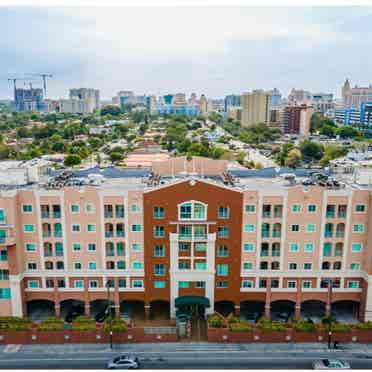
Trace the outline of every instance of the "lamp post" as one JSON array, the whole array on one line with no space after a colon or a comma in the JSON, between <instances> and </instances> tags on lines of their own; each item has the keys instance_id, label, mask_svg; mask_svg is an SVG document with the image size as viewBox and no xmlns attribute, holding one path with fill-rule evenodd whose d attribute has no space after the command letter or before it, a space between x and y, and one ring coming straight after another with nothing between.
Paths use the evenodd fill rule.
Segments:
<instances>
[{"instance_id":1,"label":"lamp post","mask_svg":"<svg viewBox=\"0 0 372 372\"><path fill-rule=\"evenodd\" d=\"M113 341L112 322L111 310L110 299L110 280L107 280L106 284L107 290L107 298L109 314L109 333L110 345L110 349L113 350Z\"/></svg>"}]
</instances>

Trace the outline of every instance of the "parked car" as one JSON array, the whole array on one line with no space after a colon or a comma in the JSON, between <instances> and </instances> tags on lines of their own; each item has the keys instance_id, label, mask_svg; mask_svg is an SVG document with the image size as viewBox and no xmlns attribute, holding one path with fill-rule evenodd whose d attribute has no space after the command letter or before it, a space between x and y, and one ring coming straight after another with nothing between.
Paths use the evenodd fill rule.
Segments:
<instances>
[{"instance_id":1,"label":"parked car","mask_svg":"<svg viewBox=\"0 0 372 372\"><path fill-rule=\"evenodd\" d=\"M74 319L79 316L84 314L85 310L83 306L75 306L77 307L73 307L67 314L65 318L65 320L67 323L71 323L73 320Z\"/></svg>"},{"instance_id":2,"label":"parked car","mask_svg":"<svg viewBox=\"0 0 372 372\"><path fill-rule=\"evenodd\" d=\"M313 362L313 369L318 370L328 370L341 369L341 370L345 369L349 369L351 368L349 364L345 361L337 359L321 359L323 360L318 360Z\"/></svg>"},{"instance_id":3,"label":"parked car","mask_svg":"<svg viewBox=\"0 0 372 372\"><path fill-rule=\"evenodd\" d=\"M110 369L138 369L140 365L139 361L137 357L133 355L120 355L111 359L108 363L107 368Z\"/></svg>"}]
</instances>

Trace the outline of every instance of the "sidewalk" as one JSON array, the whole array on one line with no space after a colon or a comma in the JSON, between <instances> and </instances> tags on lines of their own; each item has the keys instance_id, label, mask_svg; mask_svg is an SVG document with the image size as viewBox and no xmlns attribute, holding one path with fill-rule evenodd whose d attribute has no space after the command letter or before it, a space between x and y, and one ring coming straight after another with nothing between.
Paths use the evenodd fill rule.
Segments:
<instances>
[{"instance_id":1,"label":"sidewalk","mask_svg":"<svg viewBox=\"0 0 372 372\"><path fill-rule=\"evenodd\" d=\"M143 343L121 344L114 344L114 352L122 351L125 352L176 353L183 352L181 353L210 352L228 352L265 353L296 353L319 352L333 352L336 354L346 353L351 354L365 354L372 357L372 344L363 344L357 343L341 344L337 350L328 350L327 343L227 343L187 342L189 343ZM106 353L111 352L110 348L108 344L66 344L62 345L22 345L15 350L20 353L66 354L67 353ZM3 353L7 345L0 345L0 353Z\"/></svg>"}]
</instances>

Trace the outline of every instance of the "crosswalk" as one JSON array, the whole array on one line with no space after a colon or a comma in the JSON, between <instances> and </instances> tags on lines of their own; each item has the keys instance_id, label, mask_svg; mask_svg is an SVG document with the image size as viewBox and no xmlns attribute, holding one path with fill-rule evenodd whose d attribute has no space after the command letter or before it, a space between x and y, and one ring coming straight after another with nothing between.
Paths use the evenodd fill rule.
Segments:
<instances>
[{"instance_id":1,"label":"crosswalk","mask_svg":"<svg viewBox=\"0 0 372 372\"><path fill-rule=\"evenodd\" d=\"M6 353L15 353L19 351L22 345L20 344L9 344L5 346L3 352Z\"/></svg>"}]
</instances>

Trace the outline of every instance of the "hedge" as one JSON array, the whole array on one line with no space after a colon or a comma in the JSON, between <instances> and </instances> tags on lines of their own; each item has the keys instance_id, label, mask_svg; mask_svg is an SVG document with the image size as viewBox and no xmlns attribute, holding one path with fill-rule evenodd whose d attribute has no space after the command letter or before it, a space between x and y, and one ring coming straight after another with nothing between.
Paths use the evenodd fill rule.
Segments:
<instances>
[{"instance_id":1,"label":"hedge","mask_svg":"<svg viewBox=\"0 0 372 372\"><path fill-rule=\"evenodd\" d=\"M296 331L305 332L312 332L316 331L317 328L315 324L306 320L300 320L294 323L294 328Z\"/></svg>"},{"instance_id":2,"label":"hedge","mask_svg":"<svg viewBox=\"0 0 372 372\"><path fill-rule=\"evenodd\" d=\"M110 324L110 320L109 318L105 320L103 329L107 332L111 330L117 332L125 332L127 329L127 325L125 321L119 318L116 318L112 320L111 325Z\"/></svg>"},{"instance_id":3,"label":"hedge","mask_svg":"<svg viewBox=\"0 0 372 372\"><path fill-rule=\"evenodd\" d=\"M64 322L61 320L57 318L53 317L50 317L43 320L38 327L38 330L43 331L52 331L63 330L64 328Z\"/></svg>"},{"instance_id":4,"label":"hedge","mask_svg":"<svg viewBox=\"0 0 372 372\"><path fill-rule=\"evenodd\" d=\"M27 318L13 317L0 317L0 329L2 330L19 331L30 330L32 327L32 323L31 319Z\"/></svg>"},{"instance_id":5,"label":"hedge","mask_svg":"<svg viewBox=\"0 0 372 372\"><path fill-rule=\"evenodd\" d=\"M218 314L213 314L208 320L209 326L215 328L220 328L222 327L224 322L223 321L220 316L216 315Z\"/></svg>"},{"instance_id":6,"label":"hedge","mask_svg":"<svg viewBox=\"0 0 372 372\"><path fill-rule=\"evenodd\" d=\"M96 325L95 321L88 317L89 316L81 315L83 316L79 316L73 320L71 329L74 330L81 331L85 331L96 330Z\"/></svg>"},{"instance_id":7,"label":"hedge","mask_svg":"<svg viewBox=\"0 0 372 372\"><path fill-rule=\"evenodd\" d=\"M258 328L265 332L285 331L287 328L286 326L278 322L272 321L266 318L261 318L257 324L257 328Z\"/></svg>"},{"instance_id":8,"label":"hedge","mask_svg":"<svg viewBox=\"0 0 372 372\"><path fill-rule=\"evenodd\" d=\"M372 321L366 321L368 322L360 323L356 324L354 327L358 329L364 330L368 330L372 329Z\"/></svg>"},{"instance_id":9,"label":"hedge","mask_svg":"<svg viewBox=\"0 0 372 372\"><path fill-rule=\"evenodd\" d=\"M231 331L236 332L247 332L252 331L252 325L246 322L233 322L235 323L231 323L229 327Z\"/></svg>"}]
</instances>

